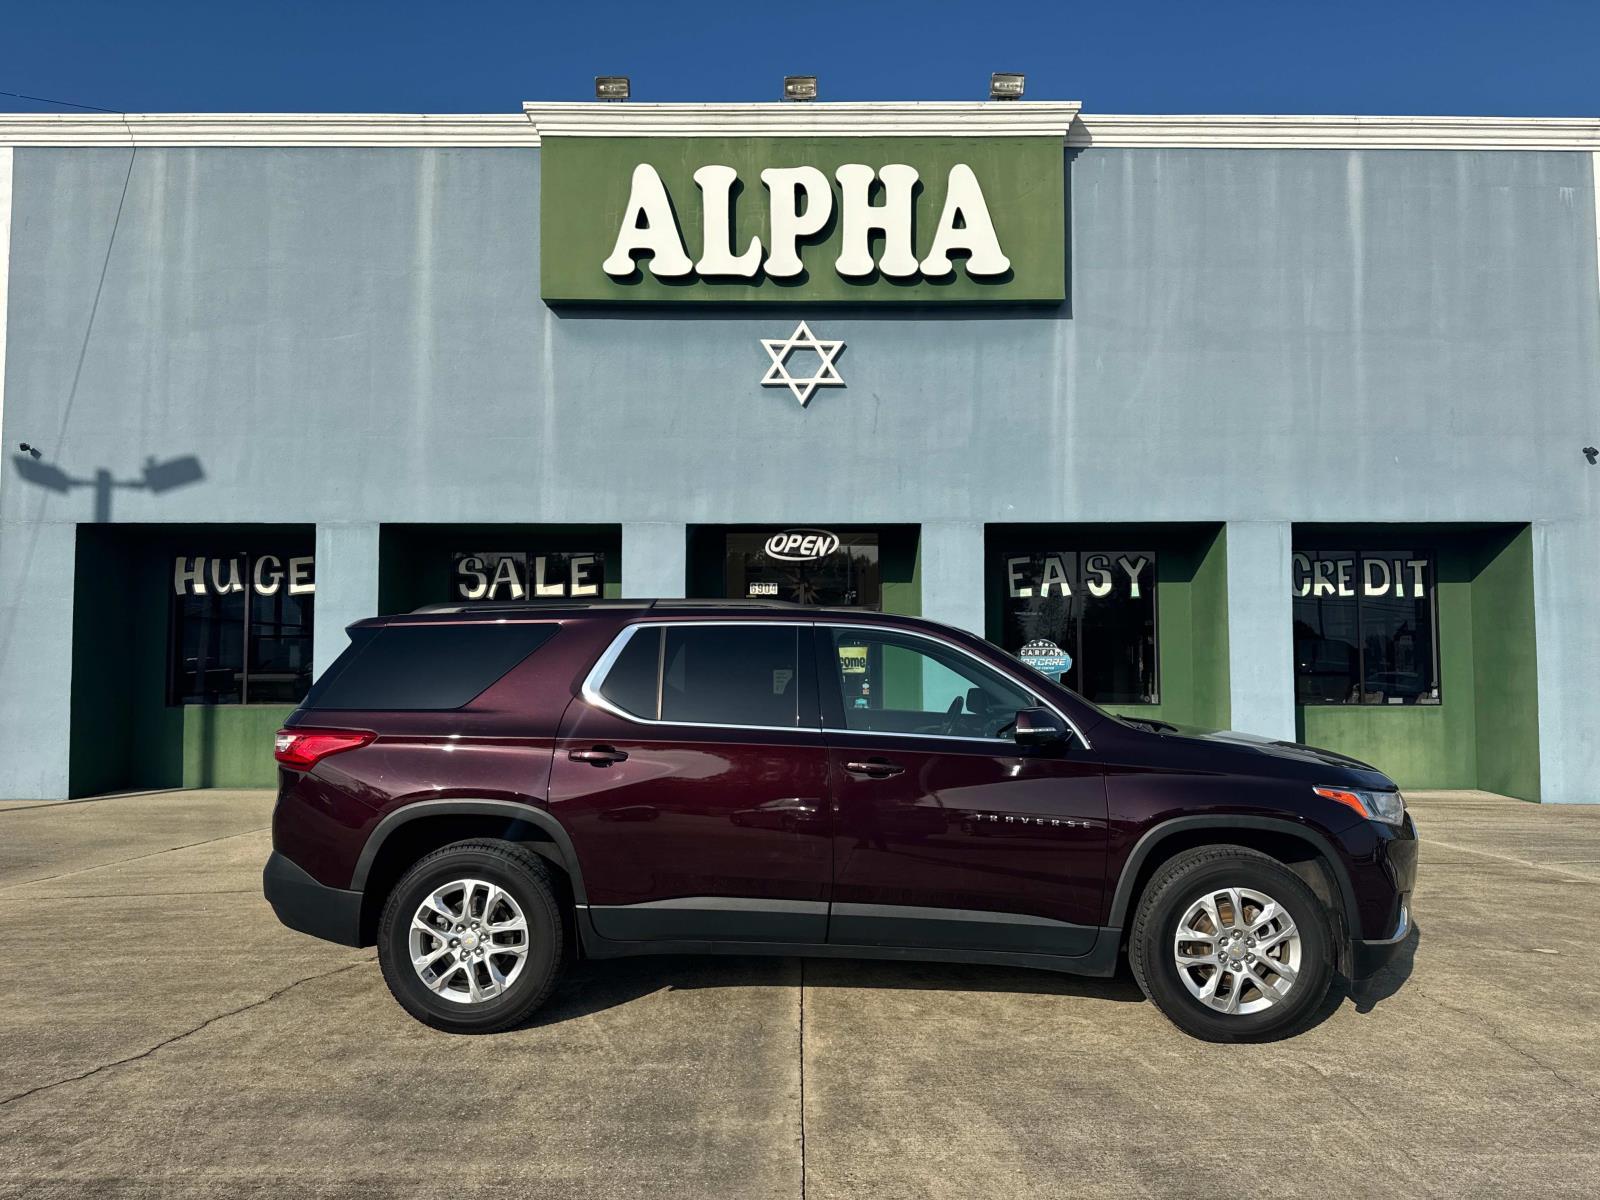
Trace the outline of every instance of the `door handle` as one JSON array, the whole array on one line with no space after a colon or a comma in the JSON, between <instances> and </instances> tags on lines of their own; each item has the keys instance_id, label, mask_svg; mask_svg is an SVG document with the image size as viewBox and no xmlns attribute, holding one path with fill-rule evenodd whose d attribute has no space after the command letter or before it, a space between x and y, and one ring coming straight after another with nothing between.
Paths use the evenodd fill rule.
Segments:
<instances>
[{"instance_id":1,"label":"door handle","mask_svg":"<svg viewBox=\"0 0 1600 1200\"><path fill-rule=\"evenodd\" d=\"M597 767L607 767L627 760L629 754L609 746L602 745L586 750L571 750L568 756L572 762L585 762Z\"/></svg>"},{"instance_id":2,"label":"door handle","mask_svg":"<svg viewBox=\"0 0 1600 1200\"><path fill-rule=\"evenodd\" d=\"M847 772L877 779L892 777L904 773L904 768L883 758L874 758L864 761L846 762L845 767Z\"/></svg>"}]
</instances>

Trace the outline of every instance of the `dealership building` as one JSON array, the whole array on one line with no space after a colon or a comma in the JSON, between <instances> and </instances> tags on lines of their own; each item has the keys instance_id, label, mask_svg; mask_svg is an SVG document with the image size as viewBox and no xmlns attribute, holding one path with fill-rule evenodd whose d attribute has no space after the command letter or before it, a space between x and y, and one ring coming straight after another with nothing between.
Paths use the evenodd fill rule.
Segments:
<instances>
[{"instance_id":1,"label":"dealership building","mask_svg":"<svg viewBox=\"0 0 1600 1200\"><path fill-rule=\"evenodd\" d=\"M922 615L979 632L1119 714L1316 743L1374 763L1407 788L1479 788L1546 803L1600 799L1600 273L1597 269L1597 120L1094 116L1073 103L997 103L539 104L496 115L0 115L0 798L54 798L132 789L270 784L272 733L361 617L433 604L558 597L712 596L843 605Z\"/></svg>"}]
</instances>

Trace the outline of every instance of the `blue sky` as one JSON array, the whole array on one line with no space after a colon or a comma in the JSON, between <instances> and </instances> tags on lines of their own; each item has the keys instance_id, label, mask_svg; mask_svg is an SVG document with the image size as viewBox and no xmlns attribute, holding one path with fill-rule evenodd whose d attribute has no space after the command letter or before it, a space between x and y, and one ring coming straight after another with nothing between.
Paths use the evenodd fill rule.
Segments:
<instances>
[{"instance_id":1,"label":"blue sky","mask_svg":"<svg viewBox=\"0 0 1600 1200\"><path fill-rule=\"evenodd\" d=\"M1583 116L1600 114L1600 4L1593 0L1305 3L1216 0L1185 3L873 2L730 0L590 0L586 3L494 2L162 0L8 3L0 23L0 89L126 111L284 111L511 112L524 100L589 100L594 73L631 74L635 100L773 101L785 73L817 73L823 99L982 99L990 70L1024 70L1030 99L1076 99L1098 112L1375 113ZM69 111L1 95L0 111Z\"/></svg>"}]
</instances>

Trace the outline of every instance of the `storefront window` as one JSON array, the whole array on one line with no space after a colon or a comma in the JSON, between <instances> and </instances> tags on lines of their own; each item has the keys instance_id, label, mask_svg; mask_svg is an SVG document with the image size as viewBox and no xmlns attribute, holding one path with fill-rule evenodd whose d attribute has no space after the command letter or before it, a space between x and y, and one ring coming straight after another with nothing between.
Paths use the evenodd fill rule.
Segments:
<instances>
[{"instance_id":1,"label":"storefront window","mask_svg":"<svg viewBox=\"0 0 1600 1200\"><path fill-rule=\"evenodd\" d=\"M597 598L601 596L605 575L605 558L601 552L560 552L518 551L461 552L451 555L453 596L458 600L470 602L511 601L545 598Z\"/></svg>"},{"instance_id":2,"label":"storefront window","mask_svg":"<svg viewBox=\"0 0 1600 1200\"><path fill-rule=\"evenodd\" d=\"M168 702L176 705L205 704L296 703L305 696L311 682L314 591L314 557L241 553L229 555L179 555L172 561L172 625Z\"/></svg>"},{"instance_id":3,"label":"storefront window","mask_svg":"<svg viewBox=\"0 0 1600 1200\"><path fill-rule=\"evenodd\" d=\"M1435 605L1435 566L1431 553L1405 550L1378 551L1304 551L1293 554L1293 598L1297 703L1303 704L1435 704L1440 702Z\"/></svg>"},{"instance_id":4,"label":"storefront window","mask_svg":"<svg viewBox=\"0 0 1600 1200\"><path fill-rule=\"evenodd\" d=\"M811 605L875 608L881 608L881 585L879 563L879 538L877 532L836 532L809 527L778 530L728 532L726 547L726 594L731 598L772 599Z\"/></svg>"},{"instance_id":5,"label":"storefront window","mask_svg":"<svg viewBox=\"0 0 1600 1200\"><path fill-rule=\"evenodd\" d=\"M1028 664L1099 703L1157 703L1159 699L1155 608L1156 560L1155 551L1042 551L1004 554L999 562L1005 589L1002 646Z\"/></svg>"}]
</instances>

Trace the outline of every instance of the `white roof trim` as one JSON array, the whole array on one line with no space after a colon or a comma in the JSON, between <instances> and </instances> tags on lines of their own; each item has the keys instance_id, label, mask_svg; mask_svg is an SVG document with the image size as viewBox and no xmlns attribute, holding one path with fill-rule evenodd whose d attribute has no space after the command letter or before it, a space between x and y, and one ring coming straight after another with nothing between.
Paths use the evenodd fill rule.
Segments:
<instances>
[{"instance_id":1,"label":"white roof trim","mask_svg":"<svg viewBox=\"0 0 1600 1200\"><path fill-rule=\"evenodd\" d=\"M1533 150L1579 151L1600 149L1600 118L1529 118L1401 116L1094 115L1075 121L1068 134L1067 145L1124 148L1164 147Z\"/></svg>"},{"instance_id":2,"label":"white roof trim","mask_svg":"<svg viewBox=\"0 0 1600 1200\"><path fill-rule=\"evenodd\" d=\"M1064 137L1081 107L1080 102L978 102L689 104L585 103L525 103L524 112L542 136L556 135L665 137L701 135L726 136L976 136L1035 135Z\"/></svg>"},{"instance_id":3,"label":"white roof trim","mask_svg":"<svg viewBox=\"0 0 1600 1200\"><path fill-rule=\"evenodd\" d=\"M537 134L522 114L127 114L0 114L0 146L246 146L269 147L340 146L537 146Z\"/></svg>"},{"instance_id":4,"label":"white roof trim","mask_svg":"<svg viewBox=\"0 0 1600 1200\"><path fill-rule=\"evenodd\" d=\"M0 146L224 146L235 147L386 146L537 147L542 135L628 136L748 135L987 136L1015 134L1060 136L1073 147L1327 148L1600 151L1600 118L1392 117L1375 116L1119 115L1081 114L1076 103L1010 102L882 104L651 105L587 103L529 105L518 114L0 114Z\"/></svg>"}]
</instances>

